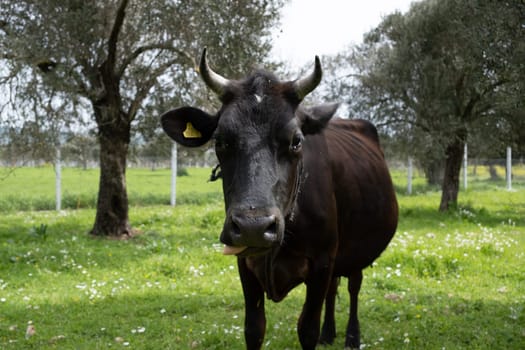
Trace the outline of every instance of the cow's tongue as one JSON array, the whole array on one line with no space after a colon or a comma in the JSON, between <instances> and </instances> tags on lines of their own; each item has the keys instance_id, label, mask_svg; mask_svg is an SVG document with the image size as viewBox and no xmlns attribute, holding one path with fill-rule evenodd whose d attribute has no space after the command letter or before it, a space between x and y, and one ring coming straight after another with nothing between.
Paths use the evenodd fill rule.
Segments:
<instances>
[{"instance_id":1,"label":"cow's tongue","mask_svg":"<svg viewBox=\"0 0 525 350\"><path fill-rule=\"evenodd\" d=\"M226 245L224 245L223 255L236 255L240 253L246 249L248 247L242 246L244 247L237 247Z\"/></svg>"}]
</instances>

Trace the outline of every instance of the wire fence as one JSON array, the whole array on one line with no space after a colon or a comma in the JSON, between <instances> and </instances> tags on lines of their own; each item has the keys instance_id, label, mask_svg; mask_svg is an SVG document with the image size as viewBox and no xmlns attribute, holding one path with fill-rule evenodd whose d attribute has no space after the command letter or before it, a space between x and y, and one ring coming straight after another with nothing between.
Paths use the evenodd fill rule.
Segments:
<instances>
[{"instance_id":1,"label":"wire fence","mask_svg":"<svg viewBox=\"0 0 525 350\"><path fill-rule=\"evenodd\" d=\"M139 168L155 170L156 169L169 169L171 166L171 158L167 157L145 157L136 157L128 158L127 163L127 168ZM25 158L14 161L10 160L0 159L0 168L39 167L48 165L53 163L46 160L38 159L29 159ZM214 158L209 157L201 159L197 159L193 158L189 159L178 159L178 164L180 168L196 167L198 168L215 166L217 162ZM67 168L73 168L94 169L99 168L99 163L97 159L82 160L62 159L60 162L61 166Z\"/></svg>"},{"instance_id":2,"label":"wire fence","mask_svg":"<svg viewBox=\"0 0 525 350\"><path fill-rule=\"evenodd\" d=\"M505 180L507 175L506 164L507 160L503 158L495 159L472 158L467 160L467 175L469 181L501 181ZM171 159L164 157L140 157L128 162L128 168L141 168L154 170L157 169L168 169L172 166ZM209 168L214 167L217 163L216 159L189 160L181 161L179 158L178 167L182 169L195 167L202 168ZM513 180L519 182L525 182L525 159L512 159L512 167L511 172ZM408 161L398 160L388 160L390 170L401 172L408 172L409 166ZM425 174L423 170L415 164L413 164L413 178L425 178ZM464 176L464 167L462 167L461 174L462 180ZM92 167L94 168L98 167L98 163L93 162Z\"/></svg>"},{"instance_id":3,"label":"wire fence","mask_svg":"<svg viewBox=\"0 0 525 350\"><path fill-rule=\"evenodd\" d=\"M504 190L525 191L525 159L498 159L484 159L474 158L467 159L461 170L460 179L460 191L468 189L474 191L487 185ZM204 157L200 159L179 159L175 165L170 157L135 157L128 161L128 168L148 171L164 170L162 176L171 177L171 188L166 187L163 191L166 195L170 193L170 204L175 206L176 200L177 174L181 175L186 174L186 168L212 168L218 163L214 157ZM428 184L424 171L413 162L406 160L389 160L388 162L396 187L400 193L410 194L428 189ZM63 180L62 169L72 168L97 170L99 166L96 161L83 162L65 161L53 165L55 176L54 186L56 210L62 210L62 181L68 181L67 177ZM51 164L42 161L31 160L24 162L23 167L39 167L48 166ZM16 168L9 164L3 163L0 159L0 168L3 168L0 175L5 176L12 171L16 172ZM175 160L178 157L174 153ZM434 189L440 189L438 185Z\"/></svg>"},{"instance_id":4,"label":"wire fence","mask_svg":"<svg viewBox=\"0 0 525 350\"><path fill-rule=\"evenodd\" d=\"M475 190L475 186L486 185L492 185L496 187L509 190L525 188L525 159L514 159L510 160L501 158L497 159L489 159L473 158L464 161L460 172L460 190L473 189ZM389 166L392 172L403 173L405 178L402 184L406 189L407 194L411 194L414 186L428 185L428 181L423 169L417 166L411 159L404 161L398 160L389 162ZM441 173L437 185L441 184L443 174ZM398 188L401 184L398 181Z\"/></svg>"}]
</instances>

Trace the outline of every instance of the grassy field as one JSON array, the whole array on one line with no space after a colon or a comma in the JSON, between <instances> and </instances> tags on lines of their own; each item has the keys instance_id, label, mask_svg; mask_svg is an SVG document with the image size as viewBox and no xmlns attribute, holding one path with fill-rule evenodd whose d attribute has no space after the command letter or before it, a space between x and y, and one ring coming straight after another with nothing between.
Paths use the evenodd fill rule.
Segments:
<instances>
[{"instance_id":1,"label":"grassy field","mask_svg":"<svg viewBox=\"0 0 525 350\"><path fill-rule=\"evenodd\" d=\"M40 173L19 169L0 183L0 349L243 349L243 300L234 258L222 256L218 237L224 216L219 183L207 183L208 170L190 169L190 176L178 178L179 206L169 208L169 175L166 171L130 170L128 174L132 225L143 233L127 241L95 239L87 235L94 219L93 205L96 189L96 172L64 169L64 193L71 193L71 207L80 209L59 212L34 210L53 204L53 168L42 168ZM459 207L447 213L437 213L440 191L425 186L421 179L415 179L413 196L404 195L405 174L394 173L401 208L399 229L390 247L366 273L361 294L360 315L363 349L525 349L525 187L518 184L512 192L504 191L504 183L479 181L461 193ZM279 304L267 302L267 330L264 349L299 349L295 328L304 298L304 289L301 285ZM338 336L334 345L323 349L342 349L344 345L343 331L347 321L348 297L344 280L337 303ZM34 330L34 335L26 335L28 327ZM22 204L8 205L18 199Z\"/></svg>"},{"instance_id":2,"label":"grassy field","mask_svg":"<svg viewBox=\"0 0 525 350\"><path fill-rule=\"evenodd\" d=\"M55 186L54 169L50 166L36 168L0 169L0 212L19 210L53 210L55 206ZM160 169L153 171L149 169L130 169L127 173L128 198L131 206L161 205L170 203L170 169ZM62 172L62 208L69 209L94 208L96 204L98 185L99 169L64 168ZM219 190L220 184L206 182L210 174L210 169L191 169L191 176L182 176L177 179L177 203L182 204L194 204L222 198ZM195 183L195 176L197 176L199 183Z\"/></svg>"}]
</instances>

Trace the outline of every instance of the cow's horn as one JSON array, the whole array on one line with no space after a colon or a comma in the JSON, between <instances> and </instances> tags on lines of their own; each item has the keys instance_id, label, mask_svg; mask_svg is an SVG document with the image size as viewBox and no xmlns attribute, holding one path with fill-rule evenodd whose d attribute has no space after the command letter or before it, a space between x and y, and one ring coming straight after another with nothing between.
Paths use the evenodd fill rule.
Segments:
<instances>
[{"instance_id":1,"label":"cow's horn","mask_svg":"<svg viewBox=\"0 0 525 350\"><path fill-rule=\"evenodd\" d=\"M199 69L201 76L207 86L218 95L222 96L224 92L226 87L230 84L229 80L214 72L208 65L206 58L206 48L204 48L202 54L200 62Z\"/></svg>"},{"instance_id":2,"label":"cow's horn","mask_svg":"<svg viewBox=\"0 0 525 350\"><path fill-rule=\"evenodd\" d=\"M315 56L315 65L314 70L311 74L304 78L296 80L294 83L294 88L298 98L301 100L316 88L320 82L322 77L322 70L320 60L318 56Z\"/></svg>"}]
</instances>

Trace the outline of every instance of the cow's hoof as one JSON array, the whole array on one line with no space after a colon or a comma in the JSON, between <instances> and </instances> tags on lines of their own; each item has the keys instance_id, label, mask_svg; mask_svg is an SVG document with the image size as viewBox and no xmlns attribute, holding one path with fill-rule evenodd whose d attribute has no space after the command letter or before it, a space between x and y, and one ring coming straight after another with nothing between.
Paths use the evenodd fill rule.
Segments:
<instances>
[{"instance_id":1,"label":"cow's hoof","mask_svg":"<svg viewBox=\"0 0 525 350\"><path fill-rule=\"evenodd\" d=\"M333 345L334 341L334 338L327 338L321 337L319 340L319 344L322 345Z\"/></svg>"},{"instance_id":2,"label":"cow's hoof","mask_svg":"<svg viewBox=\"0 0 525 350\"><path fill-rule=\"evenodd\" d=\"M331 345L334 343L335 335L336 337L335 331L328 331L323 327L319 340L319 344L322 345Z\"/></svg>"},{"instance_id":3,"label":"cow's hoof","mask_svg":"<svg viewBox=\"0 0 525 350\"><path fill-rule=\"evenodd\" d=\"M347 336L344 350L359 350L360 348L360 341L359 337Z\"/></svg>"}]
</instances>

